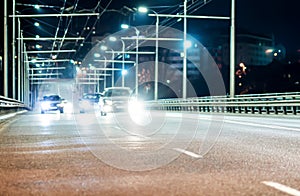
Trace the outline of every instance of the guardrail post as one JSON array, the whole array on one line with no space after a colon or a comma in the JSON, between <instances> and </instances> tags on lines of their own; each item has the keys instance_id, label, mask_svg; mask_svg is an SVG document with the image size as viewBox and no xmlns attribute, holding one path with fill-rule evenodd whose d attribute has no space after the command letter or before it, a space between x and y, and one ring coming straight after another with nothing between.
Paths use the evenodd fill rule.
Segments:
<instances>
[{"instance_id":1,"label":"guardrail post","mask_svg":"<svg viewBox=\"0 0 300 196\"><path fill-rule=\"evenodd\" d=\"M275 114L278 114L278 107L276 105L274 108Z\"/></svg>"},{"instance_id":2,"label":"guardrail post","mask_svg":"<svg viewBox=\"0 0 300 196\"><path fill-rule=\"evenodd\" d=\"M296 106L293 106L292 108L294 116L295 115L297 115L297 110Z\"/></svg>"},{"instance_id":3,"label":"guardrail post","mask_svg":"<svg viewBox=\"0 0 300 196\"><path fill-rule=\"evenodd\" d=\"M267 106L266 109L267 114L270 114L270 107Z\"/></svg>"},{"instance_id":4,"label":"guardrail post","mask_svg":"<svg viewBox=\"0 0 300 196\"><path fill-rule=\"evenodd\" d=\"M287 112L287 106L283 106L283 112L286 116Z\"/></svg>"}]
</instances>

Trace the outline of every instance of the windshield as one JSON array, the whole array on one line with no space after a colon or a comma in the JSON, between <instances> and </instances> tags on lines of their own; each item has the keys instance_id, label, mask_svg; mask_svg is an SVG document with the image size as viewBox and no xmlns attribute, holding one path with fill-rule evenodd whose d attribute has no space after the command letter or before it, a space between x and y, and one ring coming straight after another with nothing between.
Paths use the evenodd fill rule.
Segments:
<instances>
[{"instance_id":1,"label":"windshield","mask_svg":"<svg viewBox=\"0 0 300 196\"><path fill-rule=\"evenodd\" d=\"M60 99L61 98L57 95L54 95L50 96L45 96L43 97L43 101L59 101Z\"/></svg>"},{"instance_id":2,"label":"windshield","mask_svg":"<svg viewBox=\"0 0 300 196\"><path fill-rule=\"evenodd\" d=\"M105 97L109 97L122 96L126 96L126 97L130 95L130 94L129 90L125 89L110 89L106 91L104 95Z\"/></svg>"},{"instance_id":3,"label":"windshield","mask_svg":"<svg viewBox=\"0 0 300 196\"><path fill-rule=\"evenodd\" d=\"M87 94L83 96L83 99L96 99L99 97L97 95L93 94Z\"/></svg>"}]
</instances>

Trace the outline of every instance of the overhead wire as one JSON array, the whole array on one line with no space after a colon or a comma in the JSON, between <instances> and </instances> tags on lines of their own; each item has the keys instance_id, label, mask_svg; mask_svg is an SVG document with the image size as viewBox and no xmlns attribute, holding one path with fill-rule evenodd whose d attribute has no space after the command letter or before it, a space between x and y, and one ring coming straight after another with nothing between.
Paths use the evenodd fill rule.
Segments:
<instances>
[{"instance_id":1,"label":"overhead wire","mask_svg":"<svg viewBox=\"0 0 300 196\"><path fill-rule=\"evenodd\" d=\"M83 41L82 42L77 50L77 52L79 52L81 48L81 44L82 46L90 36L92 33L94 28L99 21L102 15L105 13L112 2L112 0L109 1L105 7L106 8L102 8L100 2L101 4L101 0L100 0L93 10L94 13L98 8L102 9L101 13L98 15L95 21L90 29L90 30Z\"/></svg>"}]
</instances>

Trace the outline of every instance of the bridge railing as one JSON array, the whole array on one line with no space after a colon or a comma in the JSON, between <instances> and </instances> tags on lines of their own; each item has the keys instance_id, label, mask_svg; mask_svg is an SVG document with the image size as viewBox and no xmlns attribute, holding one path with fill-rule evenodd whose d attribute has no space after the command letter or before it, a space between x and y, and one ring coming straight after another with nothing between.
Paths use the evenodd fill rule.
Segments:
<instances>
[{"instance_id":1,"label":"bridge railing","mask_svg":"<svg viewBox=\"0 0 300 196\"><path fill-rule=\"evenodd\" d=\"M175 111L189 111L202 112L225 113L249 113L256 114L254 113L263 114L292 114L296 115L300 113L300 92L294 92L292 93L282 93L262 94L240 95L236 96L233 98L226 96L213 96L192 98L182 99L163 99L156 101L151 101L147 102L147 107L150 109L160 110Z\"/></svg>"},{"instance_id":2,"label":"bridge railing","mask_svg":"<svg viewBox=\"0 0 300 196\"><path fill-rule=\"evenodd\" d=\"M30 108L25 104L17 100L9 98L2 96L0 96L0 115L3 114L17 111L22 110L30 110Z\"/></svg>"}]
</instances>

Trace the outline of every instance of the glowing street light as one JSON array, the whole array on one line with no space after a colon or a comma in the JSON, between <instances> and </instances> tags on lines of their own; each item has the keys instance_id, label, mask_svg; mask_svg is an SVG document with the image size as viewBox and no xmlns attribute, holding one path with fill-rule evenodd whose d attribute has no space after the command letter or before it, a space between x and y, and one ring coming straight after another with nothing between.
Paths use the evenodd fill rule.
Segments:
<instances>
[{"instance_id":1,"label":"glowing street light","mask_svg":"<svg viewBox=\"0 0 300 196\"><path fill-rule=\"evenodd\" d=\"M128 29L129 27L129 25L127 24L121 24L121 28L124 29Z\"/></svg>"},{"instance_id":2,"label":"glowing street light","mask_svg":"<svg viewBox=\"0 0 300 196\"><path fill-rule=\"evenodd\" d=\"M138 12L143 13L147 13L148 12L148 8L142 6L138 8Z\"/></svg>"},{"instance_id":3,"label":"glowing street light","mask_svg":"<svg viewBox=\"0 0 300 196\"><path fill-rule=\"evenodd\" d=\"M187 49L191 47L192 46L192 42L190 40L186 40L184 43L184 47Z\"/></svg>"},{"instance_id":4,"label":"glowing street light","mask_svg":"<svg viewBox=\"0 0 300 196\"><path fill-rule=\"evenodd\" d=\"M125 75L129 72L125 69L122 70L122 75Z\"/></svg>"}]
</instances>

